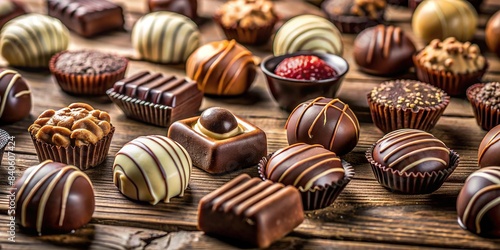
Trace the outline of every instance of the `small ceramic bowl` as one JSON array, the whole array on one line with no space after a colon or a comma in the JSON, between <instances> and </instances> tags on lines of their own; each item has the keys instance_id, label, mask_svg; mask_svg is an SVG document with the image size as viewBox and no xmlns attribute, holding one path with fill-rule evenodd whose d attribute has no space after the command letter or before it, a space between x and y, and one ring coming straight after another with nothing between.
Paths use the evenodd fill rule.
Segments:
<instances>
[{"instance_id":1,"label":"small ceramic bowl","mask_svg":"<svg viewBox=\"0 0 500 250\"><path fill-rule=\"evenodd\" d=\"M268 86L273 97L278 103L280 107L290 112L299 104L305 101L321 96L334 98L345 76L349 69L349 66L346 60L339 56L332 54L316 52L302 51L299 52L277 56L271 56L264 59L261 63L261 69L266 76ZM336 76L332 78L320 80L300 80L287 78L279 76L274 73L276 67L286 58L297 56L300 55L315 55L324 61L337 72Z\"/></svg>"}]
</instances>

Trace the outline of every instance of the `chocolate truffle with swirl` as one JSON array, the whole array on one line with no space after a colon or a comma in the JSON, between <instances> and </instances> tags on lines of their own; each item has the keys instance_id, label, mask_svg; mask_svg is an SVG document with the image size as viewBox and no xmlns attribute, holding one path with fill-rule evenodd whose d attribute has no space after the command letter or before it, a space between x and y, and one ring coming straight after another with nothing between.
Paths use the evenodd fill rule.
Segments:
<instances>
[{"instance_id":1,"label":"chocolate truffle with swirl","mask_svg":"<svg viewBox=\"0 0 500 250\"><path fill-rule=\"evenodd\" d=\"M391 75L403 72L412 66L412 56L416 51L414 43L405 33L400 27L379 25L374 27L366 29L357 36L354 42L354 58L361 70L370 74L379 75Z\"/></svg>"},{"instance_id":2,"label":"chocolate truffle with swirl","mask_svg":"<svg viewBox=\"0 0 500 250\"><path fill-rule=\"evenodd\" d=\"M257 164L261 158L267 154L267 142L265 133L260 129L241 118L232 114L229 110L222 108L214 107L206 110L198 117L193 117L175 122L169 127L168 136L185 148L191 157L194 165L210 173L221 173L231 171L237 168L248 167Z\"/></svg>"},{"instance_id":3,"label":"chocolate truffle with swirl","mask_svg":"<svg viewBox=\"0 0 500 250\"><path fill-rule=\"evenodd\" d=\"M0 69L0 93L1 97L0 102L0 123L11 123L19 121L27 117L30 113L32 103L31 92L28 85L19 73L13 70L5 69Z\"/></svg>"},{"instance_id":4,"label":"chocolate truffle with swirl","mask_svg":"<svg viewBox=\"0 0 500 250\"><path fill-rule=\"evenodd\" d=\"M293 144L298 142L302 142L310 144L318 144L322 145L327 149L339 155L344 155L351 151L356 145L359 139L359 124L357 118L348 105L338 99L319 97L317 99L310 100L298 105L292 112L288 118L286 125L288 143Z\"/></svg>"},{"instance_id":5,"label":"chocolate truffle with swirl","mask_svg":"<svg viewBox=\"0 0 500 250\"><path fill-rule=\"evenodd\" d=\"M194 80L198 83L198 89L206 94L220 96L229 96L240 95L246 92L250 87L254 80L256 73L256 67L252 53L244 47L239 44L234 40L224 40L209 43L202 46L192 53L187 61L186 68L186 73L188 77Z\"/></svg>"},{"instance_id":6,"label":"chocolate truffle with swirl","mask_svg":"<svg viewBox=\"0 0 500 250\"><path fill-rule=\"evenodd\" d=\"M15 201L16 203L16 222L25 229L41 234L54 233L67 233L77 229L85 225L91 220L95 207L95 200L93 186L87 175L74 166L47 160L38 165L28 168L13 186L16 193Z\"/></svg>"},{"instance_id":7,"label":"chocolate truffle with swirl","mask_svg":"<svg viewBox=\"0 0 500 250\"><path fill-rule=\"evenodd\" d=\"M500 166L490 166L478 170L471 174L466 180L457 198L457 202L456 206L458 217L458 222L461 227L474 233L483 236L500 238Z\"/></svg>"}]
</instances>

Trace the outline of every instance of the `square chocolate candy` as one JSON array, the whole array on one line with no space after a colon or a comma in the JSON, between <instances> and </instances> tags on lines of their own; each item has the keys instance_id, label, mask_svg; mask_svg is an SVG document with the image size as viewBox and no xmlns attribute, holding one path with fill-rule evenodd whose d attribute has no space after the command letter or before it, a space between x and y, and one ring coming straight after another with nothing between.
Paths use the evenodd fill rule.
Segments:
<instances>
[{"instance_id":1,"label":"square chocolate candy","mask_svg":"<svg viewBox=\"0 0 500 250\"><path fill-rule=\"evenodd\" d=\"M252 178L246 174L242 174L211 193L202 198L198 207L198 228L208 234L224 238L228 238L263 248L267 247L290 232L296 227L301 224L304 219L304 215L301 198L298 190L294 187L268 181L263 181L258 178Z\"/></svg>"},{"instance_id":2,"label":"square chocolate candy","mask_svg":"<svg viewBox=\"0 0 500 250\"><path fill-rule=\"evenodd\" d=\"M70 29L80 35L86 37L90 37L110 30L119 29L123 29L124 21L124 17L122 8L116 4L106 0L47 0L48 10L48 15L58 19Z\"/></svg>"},{"instance_id":3,"label":"square chocolate candy","mask_svg":"<svg viewBox=\"0 0 500 250\"><path fill-rule=\"evenodd\" d=\"M184 147L190 155L193 161L193 165L210 173L222 173L231 171L237 168L243 168L255 165L267 154L267 141L265 133L262 130L239 117L234 115L225 109L219 108L210 108L205 111L199 116L186 119L175 122L170 126L167 136L176 141ZM209 129L200 124L209 119L210 127L217 129L216 127L221 128L233 124L232 132L212 133ZM220 112L230 113L225 116L218 116Z\"/></svg>"}]
</instances>

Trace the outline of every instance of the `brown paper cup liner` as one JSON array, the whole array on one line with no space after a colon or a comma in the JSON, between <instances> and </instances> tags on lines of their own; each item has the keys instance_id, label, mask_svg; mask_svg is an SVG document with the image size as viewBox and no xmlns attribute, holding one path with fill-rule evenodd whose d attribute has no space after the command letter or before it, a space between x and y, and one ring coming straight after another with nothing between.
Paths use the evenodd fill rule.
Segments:
<instances>
[{"instance_id":1,"label":"brown paper cup liner","mask_svg":"<svg viewBox=\"0 0 500 250\"><path fill-rule=\"evenodd\" d=\"M386 167L374 161L372 157L372 154L375 144L366 151L365 155L372 168L375 177L380 184L382 186L393 192L408 194L426 194L434 192L441 187L444 182L451 174L455 170L459 163L459 154L450 149L450 164L448 168L438 171L414 173L402 173L398 170Z\"/></svg>"},{"instance_id":2,"label":"brown paper cup liner","mask_svg":"<svg viewBox=\"0 0 500 250\"><path fill-rule=\"evenodd\" d=\"M106 159L110 146L113 135L115 131L115 127L112 127L110 132L100 140L97 143L84 146L75 146L63 147L50 144L40 140L36 139L34 135L31 135L32 140L36 150L38 158L40 162L50 159L54 161L76 166L82 170L86 170L102 163Z\"/></svg>"},{"instance_id":3,"label":"brown paper cup liner","mask_svg":"<svg viewBox=\"0 0 500 250\"><path fill-rule=\"evenodd\" d=\"M417 76L419 80L441 88L451 96L464 96L468 87L475 83L480 82L480 80L486 71L488 67L488 62L483 69L475 72L464 74L454 74L450 72L440 71L427 68L420 64L417 58L418 52L413 55L413 59Z\"/></svg>"},{"instance_id":4,"label":"brown paper cup liner","mask_svg":"<svg viewBox=\"0 0 500 250\"><path fill-rule=\"evenodd\" d=\"M203 93L199 92L189 100L173 108L169 106L158 104L156 104L127 96L114 92L111 87L106 93L110 98L125 114L129 118L162 127L169 127L171 123L180 119L187 118L199 111L203 97Z\"/></svg>"},{"instance_id":5,"label":"brown paper cup liner","mask_svg":"<svg viewBox=\"0 0 500 250\"><path fill-rule=\"evenodd\" d=\"M373 123L381 130L386 133L399 129L405 128L418 129L426 131L430 131L436 124L450 102L450 97L447 95L444 96L444 100L440 103L432 107L421 108L416 112L411 109L403 109L377 103L371 99L371 96L369 92L367 99Z\"/></svg>"},{"instance_id":6,"label":"brown paper cup liner","mask_svg":"<svg viewBox=\"0 0 500 250\"><path fill-rule=\"evenodd\" d=\"M379 24L384 24L384 16L385 10L378 12L377 19L371 19L367 17L357 16L340 15L336 15L328 14L330 21L338 28L341 33L357 34L367 28L375 26Z\"/></svg>"},{"instance_id":7,"label":"brown paper cup liner","mask_svg":"<svg viewBox=\"0 0 500 250\"><path fill-rule=\"evenodd\" d=\"M479 83L473 85L467 89L467 98L471 104L473 109L474 115L476 119L478 125L483 129L487 131L500 124L500 110L496 109L491 106L479 101L477 101L475 97L479 91L483 88L485 84Z\"/></svg>"},{"instance_id":8,"label":"brown paper cup liner","mask_svg":"<svg viewBox=\"0 0 500 250\"><path fill-rule=\"evenodd\" d=\"M232 40L233 39L242 44L253 45L261 45L266 43L270 38L273 33L275 24L278 20L278 17L270 21L268 25L263 26L255 28L244 28L236 26L232 27L227 27L222 24L220 20L220 15L214 15L214 21L220 26L228 40Z\"/></svg>"},{"instance_id":9,"label":"brown paper cup liner","mask_svg":"<svg viewBox=\"0 0 500 250\"><path fill-rule=\"evenodd\" d=\"M114 72L95 75L72 74L63 72L57 69L55 65L60 55L67 51L63 51L53 56L49 63L49 69L52 74L63 91L75 95L87 95L94 96L105 95L107 90L113 86L118 81L124 78L125 72L129 61L125 58L121 58L126 62L124 66Z\"/></svg>"},{"instance_id":10,"label":"brown paper cup liner","mask_svg":"<svg viewBox=\"0 0 500 250\"><path fill-rule=\"evenodd\" d=\"M344 179L336 183L332 183L331 185L319 186L314 187L308 190L305 190L301 187L298 188L301 194L303 206L304 210L314 210L323 208L331 205L349 182L350 182L353 177L355 173L353 167L346 161L342 160L342 165L345 171ZM268 161L272 154L262 158L258 165L258 171L259 175L262 180L267 180L264 169Z\"/></svg>"}]
</instances>

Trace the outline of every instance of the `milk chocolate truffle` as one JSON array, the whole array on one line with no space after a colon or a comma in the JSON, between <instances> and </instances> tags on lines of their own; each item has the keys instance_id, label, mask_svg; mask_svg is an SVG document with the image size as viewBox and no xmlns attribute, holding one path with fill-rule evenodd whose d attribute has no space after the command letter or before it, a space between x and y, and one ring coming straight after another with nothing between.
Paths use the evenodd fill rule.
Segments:
<instances>
[{"instance_id":1,"label":"milk chocolate truffle","mask_svg":"<svg viewBox=\"0 0 500 250\"><path fill-rule=\"evenodd\" d=\"M486 44L491 51L497 54L498 57L500 57L500 11L497 11L489 20L486 26L485 35Z\"/></svg>"},{"instance_id":2,"label":"milk chocolate truffle","mask_svg":"<svg viewBox=\"0 0 500 250\"><path fill-rule=\"evenodd\" d=\"M184 15L165 11L158 11L146 15L139 19L134 26L132 32L132 44L136 51L140 54L143 59L157 63L173 64L184 63L191 53L199 46L200 40L200 33L196 24Z\"/></svg>"},{"instance_id":3,"label":"milk chocolate truffle","mask_svg":"<svg viewBox=\"0 0 500 250\"><path fill-rule=\"evenodd\" d=\"M302 142L310 144L318 144L322 145L327 149L339 155L344 155L351 151L356 145L359 139L359 131L360 127L357 118L348 105L338 99L319 97L313 100L310 100L298 105L292 112L288 118L286 125L288 143L291 144Z\"/></svg>"},{"instance_id":4,"label":"milk chocolate truffle","mask_svg":"<svg viewBox=\"0 0 500 250\"><path fill-rule=\"evenodd\" d=\"M374 27L363 30L356 38L354 42L354 48L353 52L355 61L362 71L376 75L393 75L407 70L413 64L412 59L412 55L416 52L416 48L413 42L400 27L379 25Z\"/></svg>"},{"instance_id":5,"label":"milk chocolate truffle","mask_svg":"<svg viewBox=\"0 0 500 250\"><path fill-rule=\"evenodd\" d=\"M246 92L250 87L254 80L256 73L256 67L252 53L244 47L239 44L234 40L223 40L209 43L204 45L193 52L187 61L186 66L186 72L187 76L197 82L199 90L209 95L228 96L240 95Z\"/></svg>"},{"instance_id":6,"label":"milk chocolate truffle","mask_svg":"<svg viewBox=\"0 0 500 250\"><path fill-rule=\"evenodd\" d=\"M449 37L454 37L463 42L471 40L475 33L478 20L478 16L471 4L463 0L426 0L419 5L413 14L412 19L412 29L416 36L428 42L434 39L439 39L443 40Z\"/></svg>"},{"instance_id":7,"label":"milk chocolate truffle","mask_svg":"<svg viewBox=\"0 0 500 250\"><path fill-rule=\"evenodd\" d=\"M26 13L24 9L17 1L7 0L0 0L0 29L10 20Z\"/></svg>"},{"instance_id":8,"label":"milk chocolate truffle","mask_svg":"<svg viewBox=\"0 0 500 250\"><path fill-rule=\"evenodd\" d=\"M0 69L0 93L1 97L0 102L0 123L11 123L19 121L28 116L30 113L32 103L31 92L27 84L20 74L14 70L4 69Z\"/></svg>"},{"instance_id":9,"label":"milk chocolate truffle","mask_svg":"<svg viewBox=\"0 0 500 250\"><path fill-rule=\"evenodd\" d=\"M182 197L190 179L192 163L191 158L186 150L176 142L164 136L158 135L152 135L148 136L141 136L125 144L117 153L113 165L113 181L123 195L133 200L144 201L154 205L161 201L168 203L172 197L178 196Z\"/></svg>"},{"instance_id":10,"label":"milk chocolate truffle","mask_svg":"<svg viewBox=\"0 0 500 250\"><path fill-rule=\"evenodd\" d=\"M458 222L461 227L471 232L481 236L498 238L500 235L500 167L496 166L491 166L477 170L468 177L458 196L456 205L458 217Z\"/></svg>"},{"instance_id":11,"label":"milk chocolate truffle","mask_svg":"<svg viewBox=\"0 0 500 250\"><path fill-rule=\"evenodd\" d=\"M500 150L500 125L497 125L490 130L483 138L479 146L478 151L478 164L480 168L490 166L500 166L500 157L498 157Z\"/></svg>"},{"instance_id":12,"label":"milk chocolate truffle","mask_svg":"<svg viewBox=\"0 0 500 250\"><path fill-rule=\"evenodd\" d=\"M68 233L81 227L88 223L91 219L95 208L95 200L93 186L87 175L74 166L48 160L35 166L28 168L14 186L16 192L16 222L25 229L35 231L39 234L58 233Z\"/></svg>"},{"instance_id":13,"label":"milk chocolate truffle","mask_svg":"<svg viewBox=\"0 0 500 250\"><path fill-rule=\"evenodd\" d=\"M69 39L69 31L59 20L45 15L37 14L27 14L16 18L7 23L2 30L0 36L1 55L6 59L11 66L35 68L47 67L52 56L57 53L64 50L68 47Z\"/></svg>"},{"instance_id":14,"label":"milk chocolate truffle","mask_svg":"<svg viewBox=\"0 0 500 250\"><path fill-rule=\"evenodd\" d=\"M343 44L341 35L339 31L331 22L324 18L313 15L300 15L289 20L278 30L274 38L273 47L273 52L275 56L283 55L301 51L312 51L329 53L341 56L343 53Z\"/></svg>"},{"instance_id":15,"label":"milk chocolate truffle","mask_svg":"<svg viewBox=\"0 0 500 250\"><path fill-rule=\"evenodd\" d=\"M197 14L198 0L148 0L148 5L150 12L159 11L168 11L184 15L194 20L198 17Z\"/></svg>"}]
</instances>

